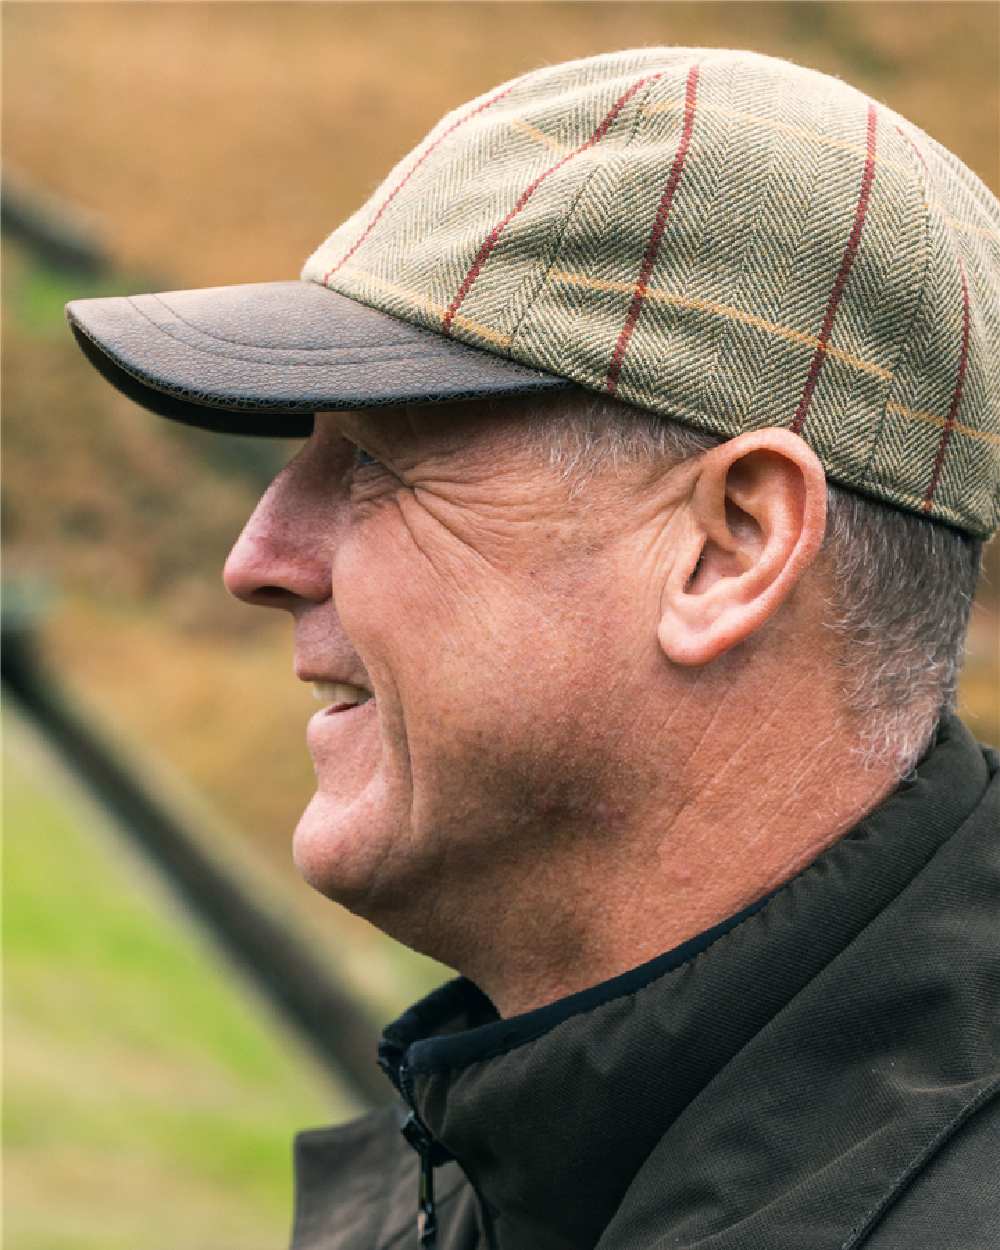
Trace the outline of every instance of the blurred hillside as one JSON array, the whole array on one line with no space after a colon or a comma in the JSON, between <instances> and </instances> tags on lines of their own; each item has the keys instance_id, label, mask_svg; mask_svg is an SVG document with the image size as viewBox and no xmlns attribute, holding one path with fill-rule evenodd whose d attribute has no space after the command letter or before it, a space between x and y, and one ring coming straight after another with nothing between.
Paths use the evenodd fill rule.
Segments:
<instances>
[{"instance_id":1,"label":"blurred hillside","mask_svg":"<svg viewBox=\"0 0 1000 1250\"><path fill-rule=\"evenodd\" d=\"M95 213L105 223L109 247L124 268L161 273L182 287L294 277L319 240L359 205L390 168L450 108L531 67L618 48L660 44L740 46L790 58L843 77L901 112L958 154L997 192L1000 16L995 4L929 3L239 4L12 4L4 5L5 158L10 166Z\"/></svg>"},{"instance_id":2,"label":"blurred hillside","mask_svg":"<svg viewBox=\"0 0 1000 1250\"><path fill-rule=\"evenodd\" d=\"M840 75L905 114L961 156L995 191L1000 190L1000 7L980 3L716 4L45 4L13 2L4 5L4 160L6 168L91 214L114 264L105 277L73 276L40 263L9 241L4 248L5 529L8 573L46 577L60 592L45 624L48 661L125 741L142 743L243 833L330 941L346 934L342 968L387 1017L444 974L302 887L290 863L289 836L313 786L303 727L314 705L291 673L290 625L227 599L219 575L226 553L270 474L295 450L295 444L223 438L152 418L112 392L84 362L62 323L62 303L73 296L295 277L304 258L447 109L532 66L622 47L662 43L750 47ZM965 694L967 717L978 735L1000 742L996 716L996 596L1000 567L994 543L991 576L975 620Z\"/></svg>"}]
</instances>

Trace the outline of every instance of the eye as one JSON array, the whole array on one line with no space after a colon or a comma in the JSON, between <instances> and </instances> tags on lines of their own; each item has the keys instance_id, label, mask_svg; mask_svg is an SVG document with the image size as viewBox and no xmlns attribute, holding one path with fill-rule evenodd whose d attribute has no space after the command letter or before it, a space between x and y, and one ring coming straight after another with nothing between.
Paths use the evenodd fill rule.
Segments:
<instances>
[{"instance_id":1,"label":"eye","mask_svg":"<svg viewBox=\"0 0 1000 1250\"><path fill-rule=\"evenodd\" d=\"M380 466L381 462L369 453L359 446L355 446L354 455L354 468L360 468L374 466Z\"/></svg>"}]
</instances>

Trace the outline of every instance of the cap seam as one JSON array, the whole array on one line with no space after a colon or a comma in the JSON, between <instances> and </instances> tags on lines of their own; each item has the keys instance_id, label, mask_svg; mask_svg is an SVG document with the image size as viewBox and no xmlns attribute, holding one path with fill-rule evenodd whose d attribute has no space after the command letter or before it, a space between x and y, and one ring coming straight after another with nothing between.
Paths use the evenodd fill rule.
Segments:
<instances>
[{"instance_id":1,"label":"cap seam","mask_svg":"<svg viewBox=\"0 0 1000 1250\"><path fill-rule=\"evenodd\" d=\"M204 407L213 411L230 412L236 414L251 412L265 412L271 415L299 415L316 411L316 401L302 401L300 407L295 400L275 408L268 406L269 401L255 402L251 400L241 403L221 403L204 394L191 388L168 389L159 381L127 364L103 344L78 321L74 319L73 324L117 369L151 391L188 404L194 408ZM195 395L204 396L197 400L188 397Z\"/></svg>"},{"instance_id":2,"label":"cap seam","mask_svg":"<svg viewBox=\"0 0 1000 1250\"><path fill-rule=\"evenodd\" d=\"M213 341L254 350L282 352L324 352L337 351L337 347L311 347L307 346L284 348L262 344L255 344L233 339L204 330L188 320L163 300L159 294L153 294L148 297L155 299L171 316L194 332ZM157 328L177 341L198 350L204 350L208 354L223 354L221 353L208 353L208 349L199 348L158 323L134 303L138 297L129 297L129 302ZM424 336L434 333L414 323L405 323L408 327ZM406 347L410 345L405 339L395 343L391 342L382 344L383 347ZM347 360L342 363L365 363L372 358L366 355L362 360ZM328 288L319 288L326 290L331 294L340 294ZM245 359L241 357L231 357L235 359Z\"/></svg>"},{"instance_id":3,"label":"cap seam","mask_svg":"<svg viewBox=\"0 0 1000 1250\"><path fill-rule=\"evenodd\" d=\"M557 262L563 241L575 219L579 204L593 181L601 171L602 166L599 162L582 184L567 210L562 228L558 231L549 256L534 292L511 331L508 352L512 359L517 337L526 319L535 308L536 303L549 281L550 275ZM646 102L664 71L660 70L650 81L640 100L633 101L635 113L627 139L620 150L621 155L626 153L633 143L639 128Z\"/></svg>"},{"instance_id":4,"label":"cap seam","mask_svg":"<svg viewBox=\"0 0 1000 1250\"><path fill-rule=\"evenodd\" d=\"M712 345L711 358L702 371L697 390L697 396L700 400L716 384L720 371L720 362L727 347L731 347L734 338L739 332L737 324L721 325ZM751 271L751 265L758 261L759 240L755 240L752 244L743 248L739 265L734 267L729 290L732 301L731 307L739 309L737 300L744 295L748 276ZM780 154L777 145L768 147L766 164L767 176L773 179ZM787 109L787 97L782 95L775 105L776 120L780 120L777 115ZM818 336L814 335L815 344L819 343ZM648 299L653 288L646 292ZM751 311L748 307L740 311ZM763 332L774 334L772 330ZM763 321L763 314L758 314ZM732 127L730 118L730 135Z\"/></svg>"},{"instance_id":5,"label":"cap seam","mask_svg":"<svg viewBox=\"0 0 1000 1250\"><path fill-rule=\"evenodd\" d=\"M329 357L324 360L264 360L226 352L194 343L157 322L135 303L135 297L129 297L128 301L139 315L158 331L175 342L194 352L225 360L264 366L279 366L283 368L317 368L341 364L346 365L359 364L363 365L388 363L425 358L422 356L400 356L378 357L368 353L356 359ZM269 348L262 346L257 350L266 351L279 351L291 353L301 349L291 348ZM179 321L197 333L204 333L195 326L178 317ZM300 350L334 352L337 348L304 348ZM222 343L231 342L219 336L205 335ZM87 335L105 350L99 340L92 335ZM387 345L402 348L410 345L404 343ZM252 345L235 343L236 346L251 347ZM168 304L163 307L172 312ZM419 331L424 328L415 326Z\"/></svg>"},{"instance_id":6,"label":"cap seam","mask_svg":"<svg viewBox=\"0 0 1000 1250\"><path fill-rule=\"evenodd\" d=\"M286 349L234 339L206 330L190 321L165 301L160 293L151 293L145 296L130 297L130 302L134 304L135 299L147 298L155 300L173 318L196 333L216 342L257 350L294 351L310 352L331 350L324 347L311 347L305 346ZM168 334L168 331L145 313L143 313L153 324ZM174 335L180 342L185 341Z\"/></svg>"},{"instance_id":7,"label":"cap seam","mask_svg":"<svg viewBox=\"0 0 1000 1250\"><path fill-rule=\"evenodd\" d=\"M922 193L923 256L919 287L913 310L901 340L902 344L910 344L913 329L924 304L927 289L931 254L930 239L929 169L921 169L915 159L916 148L899 124L894 120L895 127L912 150L907 156L916 175L918 187ZM899 369L905 364L905 360L897 360L892 379L887 385L878 420L859 479L858 488L862 490L874 484L877 480L872 473L872 464L879 449L886 425L889 405L892 401L893 389L898 383L902 391Z\"/></svg>"}]
</instances>

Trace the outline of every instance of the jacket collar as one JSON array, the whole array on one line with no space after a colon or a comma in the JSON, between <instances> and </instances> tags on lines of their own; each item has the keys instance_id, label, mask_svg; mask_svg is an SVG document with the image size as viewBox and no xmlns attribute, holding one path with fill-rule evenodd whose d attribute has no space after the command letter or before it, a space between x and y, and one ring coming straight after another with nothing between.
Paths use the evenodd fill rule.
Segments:
<instances>
[{"instance_id":1,"label":"jacket collar","mask_svg":"<svg viewBox=\"0 0 1000 1250\"><path fill-rule=\"evenodd\" d=\"M633 1182L660 1143L710 1099L721 1073L782 1021L790 1040L784 1063L800 1067L803 1087L824 1077L817 1065L845 1063L827 1037L815 1045L798 1002L856 948L873 941L875 924L979 804L990 776L990 764L962 724L951 716L941 723L935 744L918 767L885 802L790 881L729 919L663 955L605 983L517 1017L501 1020L485 995L466 978L455 979L423 999L385 1030L378 1061L433 1137L436 1162L456 1158L478 1195L489 1244L500 1250L573 1250L597 1244ZM852 1066L883 1057L884 1044L872 1035L888 985L863 964L848 976L857 1028L850 1038ZM905 915L881 939L907 944ZM769 1089L765 1079L739 1096L766 1103ZM744 1169L748 1190L759 1181L750 1165ZM744 1119L752 1125L755 1111L748 1105Z\"/></svg>"}]
</instances>

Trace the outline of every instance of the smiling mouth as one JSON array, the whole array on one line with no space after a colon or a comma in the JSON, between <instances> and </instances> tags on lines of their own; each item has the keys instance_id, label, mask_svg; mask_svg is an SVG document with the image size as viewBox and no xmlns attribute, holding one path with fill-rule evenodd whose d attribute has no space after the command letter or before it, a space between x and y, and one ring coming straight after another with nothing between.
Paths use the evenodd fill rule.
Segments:
<instances>
[{"instance_id":1,"label":"smiling mouth","mask_svg":"<svg viewBox=\"0 0 1000 1250\"><path fill-rule=\"evenodd\" d=\"M320 681L312 682L314 698L325 705L323 711L327 714L345 712L370 701L373 697L372 693L362 688L345 683Z\"/></svg>"}]
</instances>

